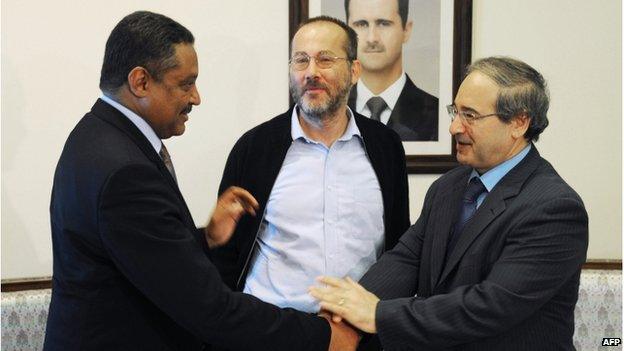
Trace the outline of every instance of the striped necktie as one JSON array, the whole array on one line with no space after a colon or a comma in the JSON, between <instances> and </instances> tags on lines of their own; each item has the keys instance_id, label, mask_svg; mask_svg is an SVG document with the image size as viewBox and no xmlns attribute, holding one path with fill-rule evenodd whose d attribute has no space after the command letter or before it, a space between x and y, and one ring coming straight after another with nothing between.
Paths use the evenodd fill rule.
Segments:
<instances>
[{"instance_id":1,"label":"striped necktie","mask_svg":"<svg viewBox=\"0 0 624 351\"><path fill-rule=\"evenodd\" d=\"M163 143L159 154L165 165L168 170L177 184L177 178L175 172L175 170L172 163L170 155L167 150L167 149Z\"/></svg>"}]
</instances>

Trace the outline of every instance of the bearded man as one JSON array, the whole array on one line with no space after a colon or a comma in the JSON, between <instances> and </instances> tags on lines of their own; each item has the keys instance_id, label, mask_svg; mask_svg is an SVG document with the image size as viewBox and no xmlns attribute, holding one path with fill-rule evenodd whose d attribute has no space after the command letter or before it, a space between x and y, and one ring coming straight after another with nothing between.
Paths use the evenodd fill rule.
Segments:
<instances>
[{"instance_id":1,"label":"bearded man","mask_svg":"<svg viewBox=\"0 0 624 351\"><path fill-rule=\"evenodd\" d=\"M319 306L306 290L318 275L330 274L358 280L383 252L392 248L409 225L408 192L404 150L397 134L379 122L359 115L347 107L348 93L360 76L361 67L357 57L357 37L352 29L338 19L323 16L310 19L302 24L292 40L289 66L290 88L295 104L286 112L246 132L234 146L228 158L220 185L219 194L235 184L252 192L259 204L259 215L254 218L248 216L241 219L230 242L213 253L213 258L224 279L232 288L254 295L267 302L312 313L319 312Z\"/></svg>"}]
</instances>

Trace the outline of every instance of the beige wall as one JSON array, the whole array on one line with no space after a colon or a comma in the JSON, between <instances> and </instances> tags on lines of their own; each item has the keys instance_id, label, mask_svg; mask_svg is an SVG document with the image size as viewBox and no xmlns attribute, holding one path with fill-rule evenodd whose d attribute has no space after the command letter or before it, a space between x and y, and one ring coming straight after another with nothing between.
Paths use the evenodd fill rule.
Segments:
<instances>
[{"instance_id":1,"label":"beige wall","mask_svg":"<svg viewBox=\"0 0 624 351\"><path fill-rule=\"evenodd\" d=\"M67 134L99 95L97 84L105 40L115 23L126 14L137 9L147 9L167 14L187 26L195 35L200 64L199 88L203 99L202 105L194 109L185 136L168 142L181 186L197 224L202 224L211 210L226 155L236 138L245 130L287 108L287 9L283 1L214 1L186 0L183 8L170 1L126 1L89 2L58 0L53 2L6 0L1 3L2 67L1 152L2 158L1 211L2 279L50 275L52 262L48 208L54 167ZM473 57L498 54L508 54L527 61L543 72L550 84L552 98L551 125L537 146L584 199L590 215L590 258L621 258L621 2L606 0L593 7L593 2L577 0L524 1L474 0ZM426 189L436 176L410 176L412 220L416 220Z\"/></svg>"}]
</instances>

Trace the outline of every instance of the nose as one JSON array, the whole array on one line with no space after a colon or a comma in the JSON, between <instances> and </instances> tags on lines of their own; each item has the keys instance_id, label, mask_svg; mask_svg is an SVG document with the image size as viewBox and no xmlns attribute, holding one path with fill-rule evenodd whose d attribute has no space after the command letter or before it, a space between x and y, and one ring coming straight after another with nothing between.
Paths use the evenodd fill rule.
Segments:
<instances>
[{"instance_id":1,"label":"nose","mask_svg":"<svg viewBox=\"0 0 624 351\"><path fill-rule=\"evenodd\" d=\"M317 66L316 59L312 57L311 56L308 66L305 70L305 78L308 79L313 79L318 77L319 73L319 67Z\"/></svg>"},{"instance_id":2,"label":"nose","mask_svg":"<svg viewBox=\"0 0 624 351\"><path fill-rule=\"evenodd\" d=\"M367 32L367 38L366 38L369 43L375 43L379 41L379 32L376 25L370 25Z\"/></svg>"},{"instance_id":3,"label":"nose","mask_svg":"<svg viewBox=\"0 0 624 351\"><path fill-rule=\"evenodd\" d=\"M198 90L196 85L194 85L191 95L190 103L193 105L200 105L201 101L201 98Z\"/></svg>"},{"instance_id":4,"label":"nose","mask_svg":"<svg viewBox=\"0 0 624 351\"><path fill-rule=\"evenodd\" d=\"M459 116L458 116L454 118L449 127L449 131L451 135L454 135L459 134L465 132L465 128Z\"/></svg>"}]
</instances>

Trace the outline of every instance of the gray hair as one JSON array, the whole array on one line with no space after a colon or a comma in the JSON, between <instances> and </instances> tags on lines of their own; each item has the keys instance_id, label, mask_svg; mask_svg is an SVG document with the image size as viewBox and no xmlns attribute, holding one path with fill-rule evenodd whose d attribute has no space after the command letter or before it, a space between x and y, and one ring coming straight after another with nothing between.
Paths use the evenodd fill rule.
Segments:
<instances>
[{"instance_id":1,"label":"gray hair","mask_svg":"<svg viewBox=\"0 0 624 351\"><path fill-rule=\"evenodd\" d=\"M527 115L530 119L529 126L524 136L527 140L537 141L539 136L548 125L547 113L549 106L549 93L546 81L540 73L526 63L509 57L498 56L480 59L473 63L467 68L466 76L473 72L479 72L489 77L501 88L496 103L496 110L501 120L507 123L517 116L523 114Z\"/></svg>"}]
</instances>

